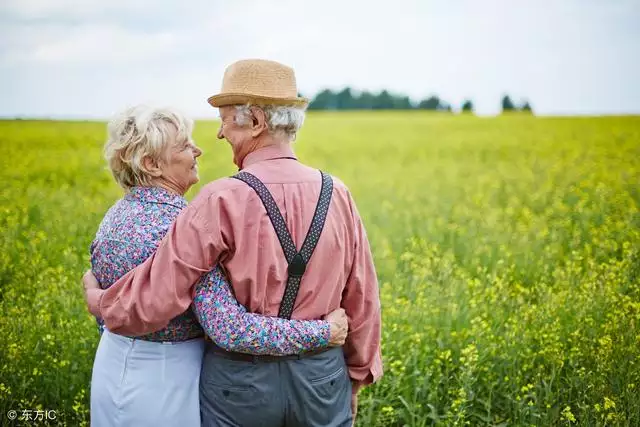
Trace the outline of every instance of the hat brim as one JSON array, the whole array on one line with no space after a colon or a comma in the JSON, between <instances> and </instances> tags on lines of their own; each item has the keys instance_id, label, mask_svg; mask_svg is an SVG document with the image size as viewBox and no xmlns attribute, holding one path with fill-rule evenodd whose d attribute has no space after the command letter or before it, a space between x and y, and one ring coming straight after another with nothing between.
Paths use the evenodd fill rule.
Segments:
<instances>
[{"instance_id":1,"label":"hat brim","mask_svg":"<svg viewBox=\"0 0 640 427\"><path fill-rule=\"evenodd\" d=\"M288 106L299 106L301 107L309 105L309 100L303 97L289 98L275 98L255 95L236 93L224 93L211 96L207 100L210 105L214 107L220 107L232 105L243 105L248 103L268 105L268 104Z\"/></svg>"}]
</instances>

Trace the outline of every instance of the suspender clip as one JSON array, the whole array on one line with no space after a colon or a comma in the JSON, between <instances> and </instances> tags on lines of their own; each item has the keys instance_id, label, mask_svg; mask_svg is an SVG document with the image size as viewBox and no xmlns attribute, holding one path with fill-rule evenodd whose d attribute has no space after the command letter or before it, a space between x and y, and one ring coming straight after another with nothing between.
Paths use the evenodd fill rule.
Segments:
<instances>
[{"instance_id":1,"label":"suspender clip","mask_svg":"<svg viewBox=\"0 0 640 427\"><path fill-rule=\"evenodd\" d=\"M307 264L302 257L301 252L297 252L292 261L288 266L288 274L293 277L301 277L305 274Z\"/></svg>"}]
</instances>

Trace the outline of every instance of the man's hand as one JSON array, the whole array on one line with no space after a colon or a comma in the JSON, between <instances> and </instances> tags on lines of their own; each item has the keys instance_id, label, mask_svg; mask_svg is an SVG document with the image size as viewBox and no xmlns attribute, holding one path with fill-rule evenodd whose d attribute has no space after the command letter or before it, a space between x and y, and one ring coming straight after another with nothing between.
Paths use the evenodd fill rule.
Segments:
<instances>
[{"instance_id":1,"label":"man's hand","mask_svg":"<svg viewBox=\"0 0 640 427\"><path fill-rule=\"evenodd\" d=\"M348 318L344 309L338 308L327 315L324 319L330 323L330 331L329 346L335 347L344 345L348 331Z\"/></svg>"},{"instance_id":2,"label":"man's hand","mask_svg":"<svg viewBox=\"0 0 640 427\"><path fill-rule=\"evenodd\" d=\"M84 289L85 299L89 312L93 315L97 317L101 317L99 306L100 300L102 296L103 291L100 287L100 285L96 278L93 274L91 270L88 270L83 276L82 280Z\"/></svg>"},{"instance_id":3,"label":"man's hand","mask_svg":"<svg viewBox=\"0 0 640 427\"><path fill-rule=\"evenodd\" d=\"M83 276L82 281L85 292L90 289L101 289L98 281L95 276L92 272L91 270L87 270Z\"/></svg>"}]
</instances>

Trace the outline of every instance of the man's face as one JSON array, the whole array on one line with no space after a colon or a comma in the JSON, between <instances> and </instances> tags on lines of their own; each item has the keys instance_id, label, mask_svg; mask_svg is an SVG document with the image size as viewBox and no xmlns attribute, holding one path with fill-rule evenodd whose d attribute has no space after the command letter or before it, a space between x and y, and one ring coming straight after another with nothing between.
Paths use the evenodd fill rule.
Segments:
<instances>
[{"instance_id":1,"label":"man's face","mask_svg":"<svg viewBox=\"0 0 640 427\"><path fill-rule=\"evenodd\" d=\"M234 157L234 163L240 167L243 159L250 151L252 136L252 129L251 122L247 123L242 126L238 125L235 120L236 110L235 106L225 106L219 108L221 123L220 128L217 135L218 139L226 139L230 145L232 149Z\"/></svg>"}]
</instances>

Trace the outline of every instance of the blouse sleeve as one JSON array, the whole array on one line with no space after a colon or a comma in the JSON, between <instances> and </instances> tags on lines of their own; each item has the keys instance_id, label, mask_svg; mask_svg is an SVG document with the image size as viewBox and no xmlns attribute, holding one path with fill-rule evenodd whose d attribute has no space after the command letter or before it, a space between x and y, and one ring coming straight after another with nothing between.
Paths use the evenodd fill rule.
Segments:
<instances>
[{"instance_id":1,"label":"blouse sleeve","mask_svg":"<svg viewBox=\"0 0 640 427\"><path fill-rule=\"evenodd\" d=\"M288 320L276 317L270 317L248 312L235 298L227 281L219 267L204 275L197 284L193 308L206 334L218 345L226 350L259 355L290 355L325 347L329 345L330 329L328 321Z\"/></svg>"},{"instance_id":2,"label":"blouse sleeve","mask_svg":"<svg viewBox=\"0 0 640 427\"><path fill-rule=\"evenodd\" d=\"M102 289L107 288L152 253L153 248L128 242L111 239L95 239L90 246L91 264L91 269ZM102 334L105 326L103 319L96 317L99 333Z\"/></svg>"}]
</instances>

